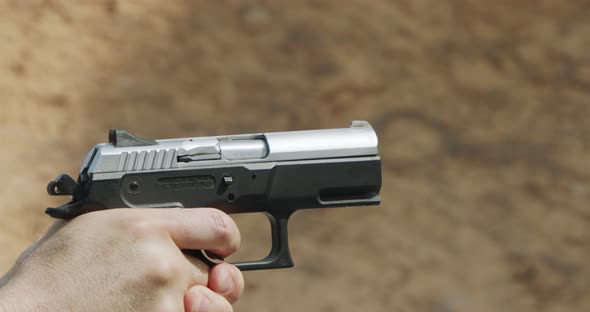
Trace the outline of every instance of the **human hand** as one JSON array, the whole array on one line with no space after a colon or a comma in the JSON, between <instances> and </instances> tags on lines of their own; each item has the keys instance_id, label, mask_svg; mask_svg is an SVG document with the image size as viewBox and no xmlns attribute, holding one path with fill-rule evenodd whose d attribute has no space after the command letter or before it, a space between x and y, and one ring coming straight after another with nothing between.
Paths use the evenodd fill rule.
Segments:
<instances>
[{"instance_id":1,"label":"human hand","mask_svg":"<svg viewBox=\"0 0 590 312\"><path fill-rule=\"evenodd\" d=\"M222 257L227 257L239 248L240 235L236 225L231 218L219 210L203 208L197 209L135 209L107 210L85 214L67 222L57 221L45 236L24 252L13 269L0 281L0 311L176 311L232 311L231 303L235 302L242 293L244 283L242 274L234 265L222 263L210 268L198 259L183 254L180 249L196 249L209 250Z\"/></svg>"}]
</instances>

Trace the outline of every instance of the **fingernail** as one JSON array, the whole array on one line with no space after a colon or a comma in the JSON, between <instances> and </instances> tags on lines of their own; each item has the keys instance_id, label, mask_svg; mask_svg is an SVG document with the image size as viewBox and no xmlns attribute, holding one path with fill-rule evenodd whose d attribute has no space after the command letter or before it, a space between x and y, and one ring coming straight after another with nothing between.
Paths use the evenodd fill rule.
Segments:
<instances>
[{"instance_id":1,"label":"fingernail","mask_svg":"<svg viewBox=\"0 0 590 312\"><path fill-rule=\"evenodd\" d=\"M191 307L191 312L206 312L211 310L211 303L209 298L205 295L196 289L193 289L189 292L191 292L190 296L192 296L192 301L193 303Z\"/></svg>"},{"instance_id":2,"label":"fingernail","mask_svg":"<svg viewBox=\"0 0 590 312\"><path fill-rule=\"evenodd\" d=\"M226 293L230 291L233 287L234 283L230 273L229 274L228 270L224 268L220 268L218 273L219 279L218 291L222 293Z\"/></svg>"}]
</instances>

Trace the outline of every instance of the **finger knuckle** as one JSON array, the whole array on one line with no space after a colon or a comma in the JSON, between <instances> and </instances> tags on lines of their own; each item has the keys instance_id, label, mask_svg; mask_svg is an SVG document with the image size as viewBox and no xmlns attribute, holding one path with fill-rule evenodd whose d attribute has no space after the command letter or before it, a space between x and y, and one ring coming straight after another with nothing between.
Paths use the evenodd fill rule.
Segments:
<instances>
[{"instance_id":1,"label":"finger knuckle","mask_svg":"<svg viewBox=\"0 0 590 312\"><path fill-rule=\"evenodd\" d=\"M226 300L221 300L218 307L218 311L227 312L233 312L233 308L231 304Z\"/></svg>"},{"instance_id":2,"label":"finger knuckle","mask_svg":"<svg viewBox=\"0 0 590 312\"><path fill-rule=\"evenodd\" d=\"M139 240L143 240L153 238L157 232L154 224L152 221L144 219L138 219L132 220L131 218L127 218L122 221L122 225L129 235L134 239Z\"/></svg>"},{"instance_id":3,"label":"finger knuckle","mask_svg":"<svg viewBox=\"0 0 590 312\"><path fill-rule=\"evenodd\" d=\"M144 274L146 282L151 285L158 287L165 287L170 285L174 281L179 279L182 275L182 264L178 261L173 259L160 256L148 262L145 266L145 272Z\"/></svg>"},{"instance_id":4,"label":"finger knuckle","mask_svg":"<svg viewBox=\"0 0 590 312\"><path fill-rule=\"evenodd\" d=\"M231 249L237 249L239 246L239 242L240 238L238 229L233 219L226 214L220 211L216 211L210 215L213 232L217 240L226 245Z\"/></svg>"},{"instance_id":5,"label":"finger knuckle","mask_svg":"<svg viewBox=\"0 0 590 312\"><path fill-rule=\"evenodd\" d=\"M233 303L237 302L238 301L240 297L239 293L235 292L231 292L231 293L225 295L225 299L226 298L228 302Z\"/></svg>"},{"instance_id":6,"label":"finger knuckle","mask_svg":"<svg viewBox=\"0 0 590 312\"><path fill-rule=\"evenodd\" d=\"M174 312L183 311L184 309L182 302L178 300L172 296L167 296L163 298L162 298L157 302L155 307L155 311L162 312Z\"/></svg>"},{"instance_id":7,"label":"finger knuckle","mask_svg":"<svg viewBox=\"0 0 590 312\"><path fill-rule=\"evenodd\" d=\"M242 277L241 276L237 282L238 285L237 286L233 291L226 295L226 299L231 303L234 303L238 301L242 294L244 289L244 281Z\"/></svg>"},{"instance_id":8,"label":"finger knuckle","mask_svg":"<svg viewBox=\"0 0 590 312\"><path fill-rule=\"evenodd\" d=\"M215 291L219 286L219 282L221 282L223 277L228 274L231 278L233 285L229 291L224 291L221 295L231 303L236 303L241 296L243 292L244 286L244 278L242 273L235 265L228 263L221 263L212 268L210 273L212 278L210 280L214 283L210 284Z\"/></svg>"},{"instance_id":9,"label":"finger knuckle","mask_svg":"<svg viewBox=\"0 0 590 312\"><path fill-rule=\"evenodd\" d=\"M196 311L211 311L228 312L232 312L233 308L230 302L228 301L222 296L211 291L201 291L200 296L198 303L196 307L201 308ZM203 302L207 302L204 305Z\"/></svg>"}]
</instances>

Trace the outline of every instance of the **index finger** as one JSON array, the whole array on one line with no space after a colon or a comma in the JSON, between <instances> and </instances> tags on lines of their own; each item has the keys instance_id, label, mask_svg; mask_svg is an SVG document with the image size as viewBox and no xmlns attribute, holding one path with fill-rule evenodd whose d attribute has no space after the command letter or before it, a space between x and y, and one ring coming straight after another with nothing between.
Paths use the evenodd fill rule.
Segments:
<instances>
[{"instance_id":1,"label":"index finger","mask_svg":"<svg viewBox=\"0 0 590 312\"><path fill-rule=\"evenodd\" d=\"M222 257L226 257L234 253L239 247L241 238L237 226L231 217L219 210L211 208L191 208L189 209L169 208L163 209L141 209L143 217L160 226L169 234L176 245L181 249L194 249L209 250Z\"/></svg>"}]
</instances>

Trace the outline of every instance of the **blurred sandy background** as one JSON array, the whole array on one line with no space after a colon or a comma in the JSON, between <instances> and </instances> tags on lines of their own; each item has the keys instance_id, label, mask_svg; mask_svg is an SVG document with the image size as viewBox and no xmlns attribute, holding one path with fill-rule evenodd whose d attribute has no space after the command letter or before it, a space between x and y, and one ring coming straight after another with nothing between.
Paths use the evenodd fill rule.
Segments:
<instances>
[{"instance_id":1,"label":"blurred sandy background","mask_svg":"<svg viewBox=\"0 0 590 312\"><path fill-rule=\"evenodd\" d=\"M236 311L590 311L590 26L588 1L468 1L401 0L395 1L118 1L0 0L0 170L3 180L0 190L0 271L7 271L19 253L47 227L51 220L42 213L44 208L64 201L46 196L45 184L61 172L75 173L92 144L105 141L108 127L125 128L141 136L153 138L341 127L353 119L368 119L378 131L384 167L383 203L380 207L297 213L290 231L296 267L289 270L246 273L247 289ZM255 237L253 224L246 222L243 235Z\"/></svg>"}]
</instances>

